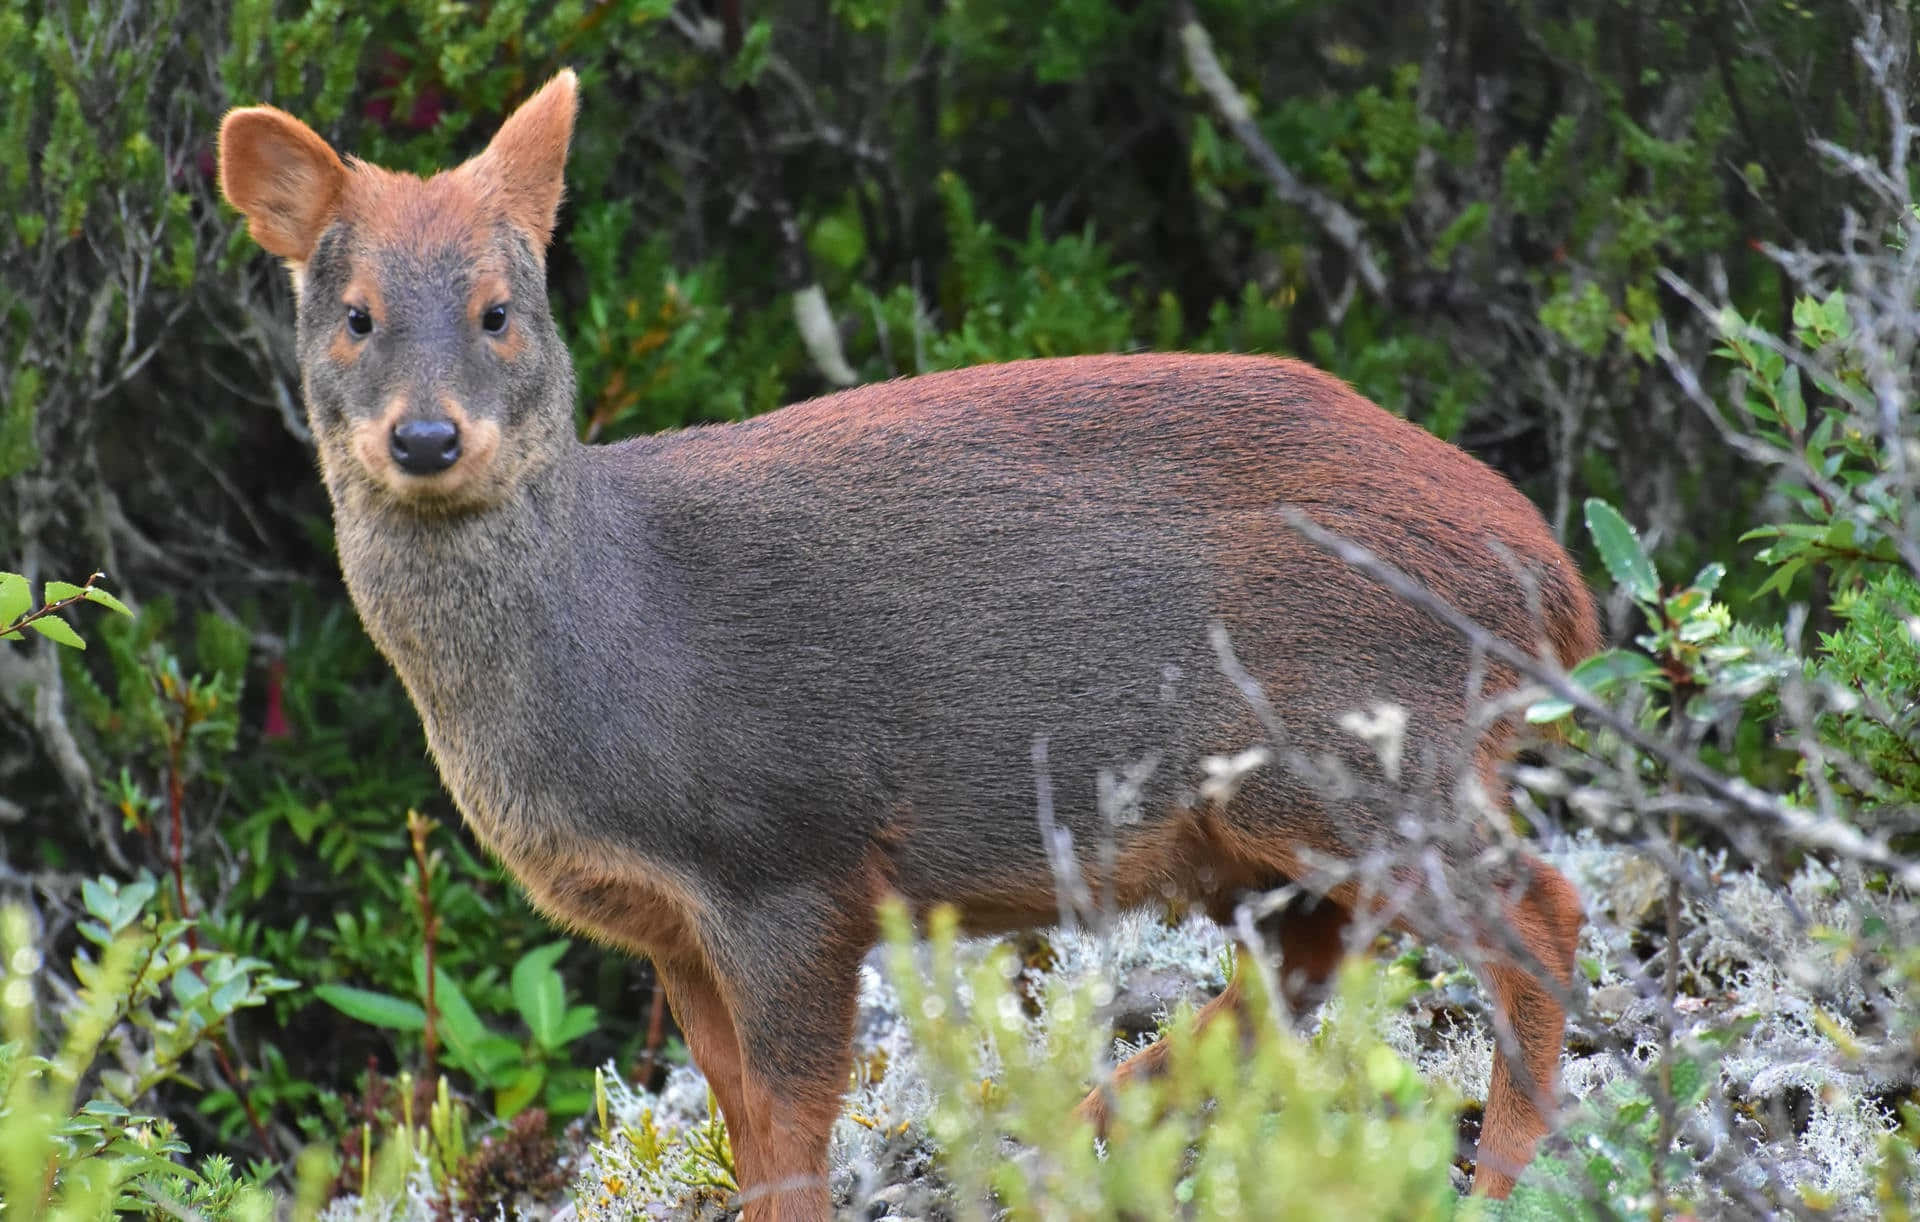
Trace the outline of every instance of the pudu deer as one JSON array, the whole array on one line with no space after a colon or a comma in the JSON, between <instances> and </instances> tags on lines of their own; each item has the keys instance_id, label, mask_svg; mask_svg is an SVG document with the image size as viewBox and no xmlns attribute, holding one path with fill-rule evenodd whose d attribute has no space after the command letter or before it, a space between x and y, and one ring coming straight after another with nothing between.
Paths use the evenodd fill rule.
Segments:
<instances>
[{"instance_id":1,"label":"pudu deer","mask_svg":"<svg viewBox=\"0 0 1920 1222\"><path fill-rule=\"evenodd\" d=\"M412 695L444 782L472 829L552 918L654 961L694 1060L710 1081L732 1138L749 1219L824 1219L829 1136L849 1074L859 964L876 939L875 903L898 895L916 912L947 902L977 931L1051 922L1057 882L1036 823L1033 742L1044 736L1056 818L1102 890L1124 905L1182 896L1222 915L1245 893L1325 876L1315 865L1406 842L1409 817L1483 824L1498 809L1519 675L1476 654L1451 628L1302 539L1287 511L1358 541L1506 639L1571 663L1599 646L1594 609L1579 574L1529 501L1489 468L1301 363L1253 356L1147 355L1024 361L865 386L739 422L591 447L576 439L574 371L548 306L544 270L577 103L575 76L563 71L522 105L476 158L425 180L341 157L301 121L268 106L233 110L220 128L220 185L260 245L292 270L303 386L346 583L368 631ZM1478 914L1471 922L1427 920L1412 900L1382 918L1471 956L1492 996L1503 1037L1488 1096L1474 1188L1504 1196L1548 1125L1581 907L1559 872L1509 845L1491 886L1462 874L1498 837L1477 834L1444 849L1441 876ZM1379 915L1385 902L1350 878L1277 916L1286 993L1305 998L1332 971L1355 911ZM1271 737L1215 651L1219 626L1289 740L1224 803L1201 796L1204 762ZM1341 718L1386 703L1405 711L1403 764L1392 770ZM1098 811L1097 774L1152 758L1136 818L1115 823ZM1317 760L1347 779L1331 788L1286 760ZM1482 795L1478 819L1456 814L1468 789ZM1482 717L1483 701L1506 696L1508 713ZM1153 1069L1157 1046L1117 1075Z\"/></svg>"}]
</instances>

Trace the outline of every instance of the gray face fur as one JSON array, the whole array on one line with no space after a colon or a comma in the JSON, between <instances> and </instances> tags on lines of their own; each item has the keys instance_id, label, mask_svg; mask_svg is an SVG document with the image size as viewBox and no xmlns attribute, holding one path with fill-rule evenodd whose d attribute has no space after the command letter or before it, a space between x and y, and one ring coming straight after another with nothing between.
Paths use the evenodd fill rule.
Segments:
<instances>
[{"instance_id":1,"label":"gray face fur","mask_svg":"<svg viewBox=\"0 0 1920 1222\"><path fill-rule=\"evenodd\" d=\"M392 507L431 513L479 509L500 503L551 448L571 422L572 368L548 307L542 262L525 235L503 220L473 227L443 213L464 201L438 200L442 212L407 210L393 233L365 221L341 220L324 232L303 275L297 333L310 419L321 445L329 482L338 493L362 492ZM441 421L458 431L458 455L446 469L423 474L408 471L394 458L394 430Z\"/></svg>"}]
</instances>

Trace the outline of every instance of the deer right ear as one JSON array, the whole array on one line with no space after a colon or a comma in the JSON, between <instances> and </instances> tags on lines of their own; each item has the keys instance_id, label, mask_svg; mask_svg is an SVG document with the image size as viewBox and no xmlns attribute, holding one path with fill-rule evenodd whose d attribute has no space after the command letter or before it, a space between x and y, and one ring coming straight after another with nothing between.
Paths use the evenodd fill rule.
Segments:
<instances>
[{"instance_id":1,"label":"deer right ear","mask_svg":"<svg viewBox=\"0 0 1920 1222\"><path fill-rule=\"evenodd\" d=\"M252 237L269 252L300 266L308 260L321 234L335 215L349 170L328 143L299 120L273 107L261 106L231 110L222 123L219 140L219 181L223 196L247 217Z\"/></svg>"}]
</instances>

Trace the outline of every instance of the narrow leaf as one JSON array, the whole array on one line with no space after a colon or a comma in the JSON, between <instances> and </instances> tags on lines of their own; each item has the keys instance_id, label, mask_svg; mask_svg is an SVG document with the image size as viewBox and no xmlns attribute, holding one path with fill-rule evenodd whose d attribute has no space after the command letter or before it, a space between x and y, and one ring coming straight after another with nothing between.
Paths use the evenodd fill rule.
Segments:
<instances>
[{"instance_id":1,"label":"narrow leaf","mask_svg":"<svg viewBox=\"0 0 1920 1222\"><path fill-rule=\"evenodd\" d=\"M526 1048L520 1041L489 1032L475 1047L476 1064L473 1068L476 1077L486 1082L496 1084L504 1080L526 1060Z\"/></svg>"},{"instance_id":2,"label":"narrow leaf","mask_svg":"<svg viewBox=\"0 0 1920 1222\"><path fill-rule=\"evenodd\" d=\"M505 1120L517 1114L536 1098L545 1080L545 1070L543 1065L535 1064L527 1067L515 1075L495 1093L496 1114Z\"/></svg>"},{"instance_id":3,"label":"narrow leaf","mask_svg":"<svg viewBox=\"0 0 1920 1222\"><path fill-rule=\"evenodd\" d=\"M82 587L63 581L48 581L44 587L44 600L49 603L62 601L82 595L84 591Z\"/></svg>"},{"instance_id":4,"label":"narrow leaf","mask_svg":"<svg viewBox=\"0 0 1920 1222\"><path fill-rule=\"evenodd\" d=\"M489 1032L446 969L435 964L435 1004L438 1028L451 1059L470 1072L478 1074L481 1064L478 1048Z\"/></svg>"},{"instance_id":5,"label":"narrow leaf","mask_svg":"<svg viewBox=\"0 0 1920 1222\"><path fill-rule=\"evenodd\" d=\"M1643 602L1653 602L1657 596L1658 582L1654 568L1632 526L1606 502L1597 498L1589 498L1585 504L1585 515L1588 528L1615 583Z\"/></svg>"},{"instance_id":6,"label":"narrow leaf","mask_svg":"<svg viewBox=\"0 0 1920 1222\"><path fill-rule=\"evenodd\" d=\"M130 609L114 596L106 591L96 587L90 587L85 592L86 600L93 603L104 606L124 616L131 618L133 614Z\"/></svg>"},{"instance_id":7,"label":"narrow leaf","mask_svg":"<svg viewBox=\"0 0 1920 1222\"><path fill-rule=\"evenodd\" d=\"M1597 695L1624 683L1644 680L1656 677L1661 673L1657 664L1643 654L1621 649L1612 649L1584 660L1569 673L1569 677Z\"/></svg>"},{"instance_id":8,"label":"narrow leaf","mask_svg":"<svg viewBox=\"0 0 1920 1222\"><path fill-rule=\"evenodd\" d=\"M569 1008L555 1035L553 1047L561 1047L595 1030L598 1024L597 1008L590 1005L577 1005Z\"/></svg>"},{"instance_id":9,"label":"narrow leaf","mask_svg":"<svg viewBox=\"0 0 1920 1222\"><path fill-rule=\"evenodd\" d=\"M1798 366L1788 365L1783 371L1774 388L1775 396L1780 408L1780 419L1797 435L1805 432L1806 408L1802 392Z\"/></svg>"},{"instance_id":10,"label":"narrow leaf","mask_svg":"<svg viewBox=\"0 0 1920 1222\"><path fill-rule=\"evenodd\" d=\"M537 1044L548 1049L558 1046L558 1033L565 1008L565 990L563 981L553 966L568 948L569 942L560 941L528 952L520 957L511 974L511 991L524 1022Z\"/></svg>"},{"instance_id":11,"label":"narrow leaf","mask_svg":"<svg viewBox=\"0 0 1920 1222\"><path fill-rule=\"evenodd\" d=\"M355 1020L383 1028L407 1031L419 1031L425 1028L425 1010L409 1000L377 992L348 986L325 984L313 989L317 997Z\"/></svg>"},{"instance_id":12,"label":"narrow leaf","mask_svg":"<svg viewBox=\"0 0 1920 1222\"><path fill-rule=\"evenodd\" d=\"M1525 720L1532 724L1546 724L1563 718L1574 710L1574 705L1567 700L1557 697L1551 697L1532 704L1526 711Z\"/></svg>"}]
</instances>

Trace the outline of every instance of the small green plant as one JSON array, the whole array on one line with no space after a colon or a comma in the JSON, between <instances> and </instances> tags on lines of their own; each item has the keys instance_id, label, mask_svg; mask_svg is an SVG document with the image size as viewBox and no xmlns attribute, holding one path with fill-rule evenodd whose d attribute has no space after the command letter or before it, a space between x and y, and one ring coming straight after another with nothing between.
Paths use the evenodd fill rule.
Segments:
<instances>
[{"instance_id":1,"label":"small green plant","mask_svg":"<svg viewBox=\"0 0 1920 1222\"><path fill-rule=\"evenodd\" d=\"M1715 350L1745 374L1736 422L1789 468L1782 490L1805 521L1768 523L1747 532L1741 540L1772 540L1758 558L1774 570L1756 593L1787 592L1801 572L1816 566L1828 569L1838 587L1851 586L1877 567L1899 563L1897 540L1904 528L1901 489L1889 476L1904 467L1892 452L1903 440L1874 425L1870 408L1873 392L1859 353L1852 350L1853 330L1847 297L1837 289L1824 298L1801 297L1791 312L1796 352L1759 326L1729 311L1718 318L1723 345ZM1802 367L1821 398L1811 408L1802 385Z\"/></svg>"},{"instance_id":2,"label":"small green plant","mask_svg":"<svg viewBox=\"0 0 1920 1222\"><path fill-rule=\"evenodd\" d=\"M1616 585L1629 593L1649 628L1633 639L1643 652L1614 647L1583 660L1569 674L1570 679L1601 698L1616 698L1629 691L1660 693L1694 719L1710 719L1716 706L1708 699L1709 692L1731 690L1747 696L1776 669L1758 659L1752 644L1733 639L1731 615L1726 607L1712 598L1726 571L1720 563L1707 564L1684 588L1664 592L1652 561L1631 525L1610 505L1596 498L1586 501L1585 514L1589 533ZM1558 697L1537 702L1527 711L1528 720L1538 723L1559 720L1573 711L1572 703ZM1655 723L1666 715L1665 706L1646 706L1644 715Z\"/></svg>"},{"instance_id":3,"label":"small green plant","mask_svg":"<svg viewBox=\"0 0 1920 1222\"><path fill-rule=\"evenodd\" d=\"M568 1003L566 983L555 966L572 943L564 939L524 952L512 967L509 980L510 1001L529 1037L523 1041L499 1034L482 1022L466 990L437 958L441 918L435 905L435 883L444 873L444 859L427 847L435 822L410 809L406 821L413 856L409 868L420 925L420 944L413 963L417 1001L390 993L337 984L319 985L314 994L351 1018L390 1030L420 1033L429 1075L441 1057L493 1093L496 1115L510 1120L538 1098L552 1111L569 1116L584 1111L591 1097L591 1078L585 1069L569 1064L570 1045L599 1026L595 1006Z\"/></svg>"},{"instance_id":4,"label":"small green plant","mask_svg":"<svg viewBox=\"0 0 1920 1222\"><path fill-rule=\"evenodd\" d=\"M446 1075L434 1075L430 1093L414 1075L404 1071L390 1082L370 1076L366 1084L367 1110L359 1125L346 1134L345 1185L363 1202L363 1207L395 1204L407 1193L408 1180L422 1173L435 1194L451 1209L460 1176L474 1150L473 1130L476 1125L467 1101L452 1093Z\"/></svg>"},{"instance_id":5,"label":"small green plant","mask_svg":"<svg viewBox=\"0 0 1920 1222\"><path fill-rule=\"evenodd\" d=\"M1648 828L1676 859L1693 846L1729 841L1750 857L1772 853L1774 867L1818 869L1827 849L1867 854L1877 865L1858 876L1871 893L1902 896L1899 870L1916 843L1899 814L1920 798L1920 585L1905 553L1902 437L1875 422L1846 297L1836 293L1795 303L1792 341L1784 341L1733 314L1720 316L1721 354L1736 365L1736 444L1779 468L1789 521L1767 523L1743 536L1768 543L1756 558L1771 570L1754 594L1828 591L1832 624L1809 650L1780 625L1744 623L1714 597L1725 570L1714 562L1682 589L1662 587L1653 559L1623 517L1599 499L1586 503L1588 530L1609 574L1646 620L1631 649L1612 649L1576 666L1570 678L1632 720L1643 734L1632 749L1618 720L1575 732L1622 765L1608 786L1643 789L1645 807L1668 810L1664 828ZM1755 1018L1702 1024L1678 1013L1684 897L1678 872L1669 867L1663 941L1654 953L1666 979L1648 1072L1613 1081L1581 1111L1521 1185L1512 1208L1580 1217L1668 1218L1708 1204L1690 1127L1718 1087L1717 1060ZM1870 1021L1903 1045L1920 1022L1910 1005L1919 964L1894 924L1863 895L1858 917L1832 916L1805 931L1829 972L1847 972L1891 1000ZM1676 759L1726 770L1737 782L1783 794L1780 840L1768 841L1747 825L1682 822L1690 785ZM1873 1170L1881 1205L1891 1211L1911 1189L1911 1131L1886 1132ZM1834 1018L1822 1004L1803 1020L1834 1065L1859 1065L1866 1056L1853 1019ZM1816 1184L1775 1183L1769 1194L1793 1194L1796 1208L1830 1209L1836 1201ZM1534 721L1566 717L1571 703L1551 698L1528 710ZM1893 814L1879 843L1855 837L1846 824L1873 831L1883 812Z\"/></svg>"},{"instance_id":6,"label":"small green plant","mask_svg":"<svg viewBox=\"0 0 1920 1222\"><path fill-rule=\"evenodd\" d=\"M60 644L83 650L87 644L59 614L83 602L101 605L131 618L132 612L114 596L95 585L105 575L95 571L79 586L60 581L49 581L44 586L42 604L35 609L29 580L19 573L0 571L0 640L21 641L27 628Z\"/></svg>"},{"instance_id":7,"label":"small green plant","mask_svg":"<svg viewBox=\"0 0 1920 1222\"><path fill-rule=\"evenodd\" d=\"M581 1216L594 1221L633 1218L636 1203L677 1201L684 1205L729 1206L738 1191L738 1179L727 1131L710 1091L703 1116L685 1128L663 1128L650 1108L617 1077L596 1070L593 1085L594 1142L572 1189Z\"/></svg>"},{"instance_id":8,"label":"small green plant","mask_svg":"<svg viewBox=\"0 0 1920 1222\"><path fill-rule=\"evenodd\" d=\"M1820 636L1818 652L1807 661L1805 675L1815 690L1830 694L1816 722L1818 737L1827 750L1817 767L1830 791L1864 814L1884 808L1894 813L1920 798L1920 581L1903 569L1890 567L1856 587L1841 591L1832 607L1839 626ZM1909 850L1920 847L1920 837L1910 833L1899 842ZM1810 780L1812 760L1801 773Z\"/></svg>"},{"instance_id":9,"label":"small green plant","mask_svg":"<svg viewBox=\"0 0 1920 1222\"><path fill-rule=\"evenodd\" d=\"M1496 1218L1556 1218L1583 1222L1689 1216L1685 1202L1668 1197L1657 1198L1648 1185L1686 1181L1697 1153L1662 1139L1662 1107L1638 1079L1624 1076L1607 1084L1575 1110L1551 1148L1538 1156ZM1716 1090L1720 1056L1739 1032L1719 1028L1667 1054L1672 1110L1690 1113Z\"/></svg>"},{"instance_id":10,"label":"small green plant","mask_svg":"<svg viewBox=\"0 0 1920 1222\"><path fill-rule=\"evenodd\" d=\"M91 1218L129 1209L170 1208L194 1199L234 1217L269 1217L272 1204L253 1176L238 1183L229 1164L190 1166L179 1160L189 1152L171 1122L146 1112L146 1102L160 1083L185 1074L189 1056L219 1035L232 1016L296 985L272 975L262 962L189 945L189 922L152 912L160 885L149 875L126 884L102 877L82 884L84 945L71 963L77 986L61 1037L41 1032L36 1014L44 965L26 915L19 907L0 910L0 953L6 958L0 1010L6 1040L0 1051L0 1191L11 1218Z\"/></svg>"},{"instance_id":11,"label":"small green plant","mask_svg":"<svg viewBox=\"0 0 1920 1222\"><path fill-rule=\"evenodd\" d=\"M469 1075L477 1085L492 1092L495 1114L509 1119L538 1099L557 1115L576 1115L585 1111L593 1099L591 1072L569 1064L569 1046L599 1025L595 1007L567 1003L565 982L555 966L572 944L564 939L527 951L517 960L509 978L515 1013L527 1034L525 1039L507 1036L483 1021L454 977L438 964L429 975L424 953L417 960L418 1001L375 991L334 984L316 987L315 995L351 1018L390 1030L425 1034L428 1028L427 986L431 980L435 1027L443 1061Z\"/></svg>"},{"instance_id":12,"label":"small green plant","mask_svg":"<svg viewBox=\"0 0 1920 1222\"><path fill-rule=\"evenodd\" d=\"M935 1099L928 1124L964 1216L980 1216L990 1201L1016 1218L1429 1218L1450 1216L1457 1200L1449 1179L1458 1099L1426 1081L1375 1035L1377 1018L1393 1001L1382 988L1387 977L1358 960L1342 973L1339 998L1312 1041L1291 1034L1269 1014L1265 980L1251 982L1248 1030L1224 1015L1197 1034L1178 1030L1166 1074L1115 1091L1111 1142L1103 1155L1088 1128L1067 1122L1102 1058L1107 1039L1094 1022L1100 985L1092 980L1049 988L1038 1028L1013 985L1018 964L1004 945L970 970L959 965L954 914L935 910L921 964L907 913L895 905L883 914L894 983Z\"/></svg>"}]
</instances>

